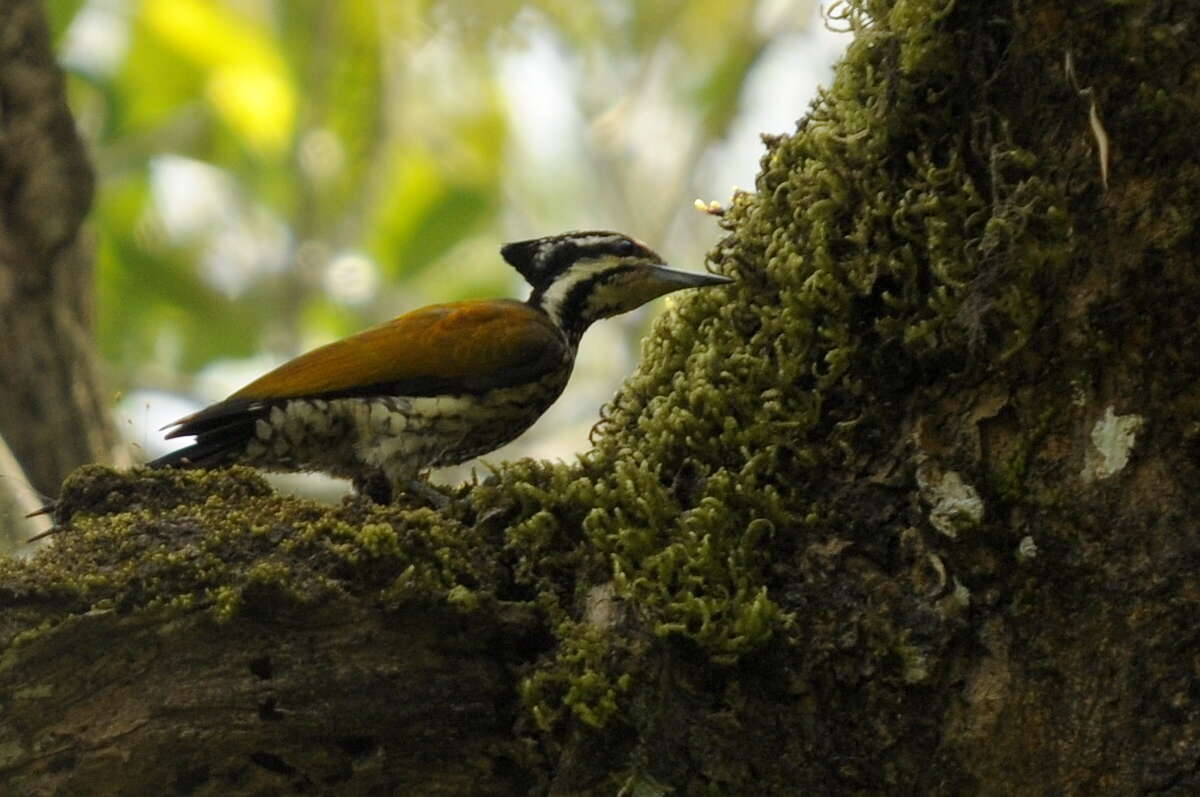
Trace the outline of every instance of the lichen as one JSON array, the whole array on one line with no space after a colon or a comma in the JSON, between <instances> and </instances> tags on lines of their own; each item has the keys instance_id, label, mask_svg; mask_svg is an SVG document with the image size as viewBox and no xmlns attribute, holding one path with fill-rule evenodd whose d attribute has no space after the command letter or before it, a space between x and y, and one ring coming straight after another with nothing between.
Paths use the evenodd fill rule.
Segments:
<instances>
[{"instance_id":1,"label":"lichen","mask_svg":"<svg viewBox=\"0 0 1200 797\"><path fill-rule=\"evenodd\" d=\"M961 532L977 527L984 518L984 504L977 490L970 484L963 481L962 476L953 471L927 474L928 466L917 469L918 486L924 499L930 504L929 522L932 527L945 536L955 540Z\"/></svg>"},{"instance_id":2,"label":"lichen","mask_svg":"<svg viewBox=\"0 0 1200 797\"><path fill-rule=\"evenodd\" d=\"M1083 468L1080 475L1085 482L1090 482L1111 477L1124 469L1128 461L1139 431L1145 423L1145 419L1137 414L1116 415L1111 405L1106 408L1103 416L1095 422L1090 435L1091 446L1087 449Z\"/></svg>"}]
</instances>

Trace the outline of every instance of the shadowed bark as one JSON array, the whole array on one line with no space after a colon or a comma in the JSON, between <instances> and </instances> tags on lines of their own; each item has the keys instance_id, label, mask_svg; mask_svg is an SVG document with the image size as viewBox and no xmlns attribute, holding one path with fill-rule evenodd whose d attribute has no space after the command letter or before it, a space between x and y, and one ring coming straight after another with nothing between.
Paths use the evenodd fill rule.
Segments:
<instances>
[{"instance_id":1,"label":"shadowed bark","mask_svg":"<svg viewBox=\"0 0 1200 797\"><path fill-rule=\"evenodd\" d=\"M737 283L680 299L650 335L641 367L606 410L593 451L576 464L510 463L484 484L462 487L445 511L348 503L335 509L278 497L249 472L120 474L98 467L77 472L64 491L64 533L32 563L0 568L0 639L8 640L0 677L0 773L28 794L114 783L197 795L302 790L346 794L1188 794L1200 791L1200 677L1198 497L1200 240L1200 32L1193 4L859 2L839 6L858 35L833 84L792 135L770 140L755 193L736 196L713 264Z\"/></svg>"},{"instance_id":2,"label":"shadowed bark","mask_svg":"<svg viewBox=\"0 0 1200 797\"><path fill-rule=\"evenodd\" d=\"M83 463L110 461L115 435L97 375L91 328L91 245L80 231L92 198L93 176L65 101L63 77L52 55L42 5L36 0L12 0L0 6L0 397L0 430L34 487L44 494L53 494L66 474Z\"/></svg>"}]
</instances>

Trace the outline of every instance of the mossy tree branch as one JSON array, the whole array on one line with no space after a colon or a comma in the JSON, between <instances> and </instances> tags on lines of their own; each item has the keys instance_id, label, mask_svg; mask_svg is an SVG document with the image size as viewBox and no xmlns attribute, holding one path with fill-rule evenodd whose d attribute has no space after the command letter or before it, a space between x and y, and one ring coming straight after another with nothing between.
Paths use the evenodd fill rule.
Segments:
<instances>
[{"instance_id":1,"label":"mossy tree branch","mask_svg":"<svg viewBox=\"0 0 1200 797\"><path fill-rule=\"evenodd\" d=\"M858 1L840 6L857 37L833 83L792 135L771 141L756 192L735 197L714 263L738 283L681 300L650 335L641 368L606 412L594 450L576 464L513 463L486 484L463 488L447 512L348 504L334 509L273 497L253 475L80 472L64 494L70 529L32 565L4 565L4 583L3 771L41 789L120 775L199 794L314 784L343 793L402 789L420 777L424 793L976 793L1196 791L1200 748L1195 521L1200 395L1196 219L1200 218L1200 30L1189 2L1007 4ZM152 683L140 702L112 698ZM38 666L61 660L71 677Z\"/></svg>"}]
</instances>

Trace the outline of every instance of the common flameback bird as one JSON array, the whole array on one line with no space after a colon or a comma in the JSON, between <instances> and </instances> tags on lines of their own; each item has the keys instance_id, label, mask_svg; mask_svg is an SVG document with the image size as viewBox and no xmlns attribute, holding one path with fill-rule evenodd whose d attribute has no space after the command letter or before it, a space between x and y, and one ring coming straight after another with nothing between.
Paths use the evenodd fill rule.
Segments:
<instances>
[{"instance_id":1,"label":"common flameback bird","mask_svg":"<svg viewBox=\"0 0 1200 797\"><path fill-rule=\"evenodd\" d=\"M729 278L668 269L659 256L637 240L612 232L590 230L505 244L500 253L534 289L526 302L507 299L462 301L421 308L287 362L218 403L169 425L168 439L193 434L195 443L148 463L152 467L209 467L237 463L278 471L320 471L352 480L357 488L379 502L389 501L395 488L422 491L416 476L426 469L457 464L493 450L521 435L559 397L568 380L582 335L594 321L628 312L661 295L685 288L725 284Z\"/></svg>"}]
</instances>

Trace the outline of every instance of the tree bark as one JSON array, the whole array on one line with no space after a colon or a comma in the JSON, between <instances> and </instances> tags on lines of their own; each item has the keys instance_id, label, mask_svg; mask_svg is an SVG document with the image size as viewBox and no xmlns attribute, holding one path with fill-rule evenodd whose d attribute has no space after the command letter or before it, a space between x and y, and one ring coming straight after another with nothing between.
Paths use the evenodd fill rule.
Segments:
<instances>
[{"instance_id":1,"label":"tree bark","mask_svg":"<svg viewBox=\"0 0 1200 797\"><path fill-rule=\"evenodd\" d=\"M858 34L832 85L792 135L770 140L756 192L735 197L714 262L736 284L681 299L652 331L641 367L606 411L593 451L576 464L510 463L484 484L463 487L444 511L347 503L334 509L277 497L248 472L127 474L85 468L66 485L57 543L30 564L0 564L0 640L9 640L0 671L0 773L29 794L123 781L149 793L221 794L309 788L329 793L588 794L1188 794L1200 792L1200 679L1198 493L1200 233L1200 28L1193 3L1085 4L1038 0L1007 5L865 1L840 6Z\"/></svg>"},{"instance_id":2,"label":"tree bark","mask_svg":"<svg viewBox=\"0 0 1200 797\"><path fill-rule=\"evenodd\" d=\"M36 489L47 495L55 493L65 475L83 463L110 461L116 437L98 376L91 330L91 246L80 230L92 199L93 176L66 104L62 76L51 51L43 9L37 0L13 0L0 7L0 397L0 431Z\"/></svg>"},{"instance_id":3,"label":"tree bark","mask_svg":"<svg viewBox=\"0 0 1200 797\"><path fill-rule=\"evenodd\" d=\"M6 781L8 794L273 794L281 791L450 795L515 793L525 780L520 766L498 767L496 761L527 758L511 731L517 708L502 656L495 656L496 632L508 640L522 634L521 618L476 628L468 614L414 608L385 615L331 602L320 609L278 606L257 621L224 625L201 613L179 618L168 613L125 614L99 609L71 618L61 629L26 648L22 658L37 668L32 681L10 680L16 698L6 719L8 727L35 729L50 723L67 734L38 744L34 755ZM79 645L90 649L81 679ZM385 791L361 785L387 783Z\"/></svg>"}]
</instances>

